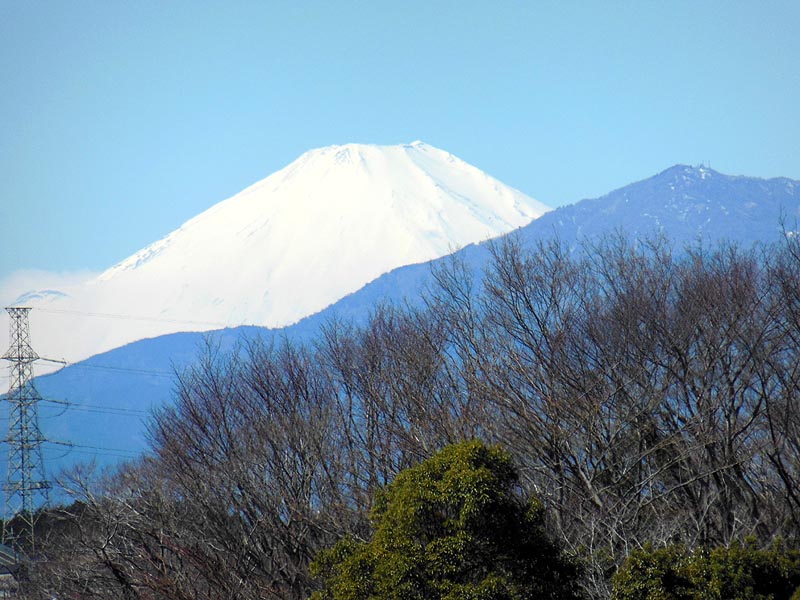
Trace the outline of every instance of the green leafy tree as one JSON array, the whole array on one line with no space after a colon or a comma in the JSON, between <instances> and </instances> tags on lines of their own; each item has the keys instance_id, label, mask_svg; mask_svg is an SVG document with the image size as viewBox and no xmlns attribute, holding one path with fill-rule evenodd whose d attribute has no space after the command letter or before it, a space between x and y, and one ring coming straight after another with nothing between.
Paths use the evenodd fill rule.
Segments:
<instances>
[{"instance_id":1,"label":"green leafy tree","mask_svg":"<svg viewBox=\"0 0 800 600\"><path fill-rule=\"evenodd\" d=\"M614 577L613 600L800 600L800 551L787 549L778 544L766 551L747 545L733 544L730 548L720 547L710 551L699 549L691 553L681 546L671 546L655 550L651 548L632 553Z\"/></svg>"},{"instance_id":2,"label":"green leafy tree","mask_svg":"<svg viewBox=\"0 0 800 600\"><path fill-rule=\"evenodd\" d=\"M578 598L577 569L545 533L542 504L536 499L525 501L519 494L517 473L508 454L499 448L474 441L449 446L425 462L401 472L377 497L372 515L374 534L369 542L361 542L349 538L322 552L312 566L312 572L324 580L324 588L313 596L313 600L485 600L562 599Z\"/></svg>"}]
</instances>

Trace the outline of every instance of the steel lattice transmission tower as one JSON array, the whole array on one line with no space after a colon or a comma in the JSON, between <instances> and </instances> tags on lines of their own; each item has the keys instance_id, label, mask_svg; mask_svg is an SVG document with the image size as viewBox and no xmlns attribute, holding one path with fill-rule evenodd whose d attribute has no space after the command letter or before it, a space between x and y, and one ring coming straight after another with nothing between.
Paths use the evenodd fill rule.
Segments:
<instances>
[{"instance_id":1,"label":"steel lattice transmission tower","mask_svg":"<svg viewBox=\"0 0 800 600\"><path fill-rule=\"evenodd\" d=\"M7 440L8 458L3 532L3 542L18 545L23 536L27 536L28 548L34 549L34 529L36 508L48 503L50 482L46 480L42 455L42 444L46 441L39 428L38 415L38 402L41 398L33 385L33 364L39 357L31 347L28 315L31 308L13 307L5 309L11 317L10 336L10 348L1 358L10 362L10 387L6 398L9 403L9 427ZM21 521L22 527L16 527L13 533L7 525L10 519L15 516Z\"/></svg>"}]
</instances>

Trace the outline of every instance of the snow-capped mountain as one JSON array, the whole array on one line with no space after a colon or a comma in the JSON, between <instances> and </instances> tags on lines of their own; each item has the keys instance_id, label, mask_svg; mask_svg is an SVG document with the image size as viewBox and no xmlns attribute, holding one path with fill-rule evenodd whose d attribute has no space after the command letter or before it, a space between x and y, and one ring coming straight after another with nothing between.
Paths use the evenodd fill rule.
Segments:
<instances>
[{"instance_id":1,"label":"snow-capped mountain","mask_svg":"<svg viewBox=\"0 0 800 600\"><path fill-rule=\"evenodd\" d=\"M800 214L800 182L783 178L768 180L724 175L706 168L675 166L653 177L618 189L600 198L583 201L551 211L514 233L528 245L555 235L568 245L620 230L634 237L660 233L672 239L676 247L701 241L708 245L724 237L746 246L759 241L768 242L778 240L784 226L795 231ZM42 402L42 432L51 439L68 441L80 446L64 458L63 446L45 446L45 457L52 469L92 457L107 463L129 455L107 449L141 452L145 448L144 421L147 409L168 403L175 381L170 372L193 361L204 343L202 334L180 333L135 342L36 380L43 397L71 402L65 413L64 404ZM422 290L431 280L431 263L405 265L381 276L326 309L284 329L240 328L215 332L214 338L224 350L243 338L275 335L295 340L312 340L330 316L358 322L379 302L418 302ZM457 254L478 276L491 257L486 243L463 247ZM31 324L37 349L40 314L31 313Z\"/></svg>"},{"instance_id":2,"label":"snow-capped mountain","mask_svg":"<svg viewBox=\"0 0 800 600\"><path fill-rule=\"evenodd\" d=\"M40 355L74 361L141 339L182 331L200 331L247 324L271 327L285 326L322 309L392 269L441 257L467 245L507 233L546 213L549 208L448 153L420 142L390 146L348 144L309 151L285 168L189 220L178 229L91 280L69 288L30 291L15 302L36 308L35 343Z\"/></svg>"},{"instance_id":3,"label":"snow-capped mountain","mask_svg":"<svg viewBox=\"0 0 800 600\"><path fill-rule=\"evenodd\" d=\"M589 248L603 236L620 233L633 239L663 236L673 243L676 251L701 244L709 247L722 240L729 240L746 247L758 242L769 243L778 241L785 231L800 232L800 181L787 178L766 179L742 176L730 176L705 167L675 165L654 176L625 186L598 198L584 200L557 208L511 234L530 247L542 240L555 238L577 252L583 243ZM430 264L402 267L380 277L355 293L344 298L322 313L300 323L303 333L314 328L313 322L318 322L333 314L342 319L357 319L378 302L413 302L427 285L433 283ZM464 247L457 256L472 269L478 280L492 256L487 243Z\"/></svg>"}]
</instances>

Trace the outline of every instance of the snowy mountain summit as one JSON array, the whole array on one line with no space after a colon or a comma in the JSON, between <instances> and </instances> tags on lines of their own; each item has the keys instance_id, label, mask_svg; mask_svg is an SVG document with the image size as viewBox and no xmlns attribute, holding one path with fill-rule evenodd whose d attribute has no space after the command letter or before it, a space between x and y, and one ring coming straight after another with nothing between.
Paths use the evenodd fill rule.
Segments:
<instances>
[{"instance_id":1,"label":"snowy mountain summit","mask_svg":"<svg viewBox=\"0 0 800 600\"><path fill-rule=\"evenodd\" d=\"M448 153L420 142L405 145L385 146L351 144L311 150L281 170L189 220L178 229L91 280L72 288L29 293L24 302L40 309L35 316L35 338L40 354L74 361L140 339L185 330L199 331L246 324L274 327L290 324L327 306L394 268L439 258L469 244L495 237L527 224L550 209Z\"/></svg>"},{"instance_id":2,"label":"snowy mountain summit","mask_svg":"<svg viewBox=\"0 0 800 600\"><path fill-rule=\"evenodd\" d=\"M310 152L290 167L186 224L181 230L105 273L103 284L122 296L120 282L139 275L144 289L158 289L153 281L160 272L176 282L163 288L179 295L183 280L211 298L236 299L225 291L234 288L243 299L249 287L236 288L238 273L246 267L234 263L229 274L212 261L227 259L233 245L248 248L243 257L266 270L262 276L251 270L253 302L262 301L265 292L277 299L277 283L271 288L260 279L279 282L298 303L323 295L338 279L327 279L331 269L339 269L344 277L359 273L363 281L372 276L365 265L378 271L389 267L371 264L393 252L395 262L417 260L412 250L448 253L447 243L465 243L453 223L472 228L471 235L480 240L492 226L513 228L514 219L524 219L541 207L444 153L417 143L408 147L377 148L353 145ZM712 248L719 240L728 239L746 248L755 243L773 243L785 236L784 224L800 232L800 181L783 178L765 179L726 175L707 168L676 165L658 174L594 198L555 209L518 230L518 241L530 248L553 239L578 252L620 232L637 240L664 234L678 255L686 248ZM42 420L46 436L99 448L119 448L137 452L145 448L145 425L122 419L91 407L108 406L124 415L151 406L168 406L175 381L157 375L197 361L203 335L188 333L138 341L36 381L44 397L67 399L85 406L52 419L64 406L52 404ZM332 315L360 326L376 302L420 304L419 294L431 281L431 264L424 263L390 271L310 318L264 338L298 340L318 339L320 324ZM191 277L202 277L204 265L196 265L192 252L179 246L190 242L211 244L196 253L216 279L198 283L180 271L180 263L146 274L171 254L189 263ZM475 284L480 286L483 269L491 262L491 250L481 244L460 250L459 258L476 274ZM246 235L261 224L274 237L283 235L286 254L278 258L258 255L260 230L248 239ZM296 231L261 222L282 210L282 218L304 220L306 205L327 213L309 215ZM257 334L251 328L220 331L213 339L226 347ZM115 317L106 323L142 337L143 328L161 324L150 321L132 322ZM40 319L59 316L40 312L31 314L32 338L42 356ZM357 184L341 184L346 193L321 194L337 180L358 181L366 195L348 194ZM190 319L205 309L179 297L187 313L169 312L169 318ZM286 197L288 205L263 214L254 207L264 197L277 204ZM377 254L363 259L344 256L372 234L376 238L358 251ZM54 289L42 288L40 304L51 298L54 306L63 306ZM66 333L80 341L84 335L69 318ZM275 261L287 260L298 273L280 272ZM220 240L207 242L200 229L209 228ZM273 187L292 191L296 196L269 195ZM349 212L340 218L329 204L344 206ZM377 231L381 215L395 224ZM403 255L399 240L414 240ZM333 253L311 252L313 247L334 248ZM374 175L380 168L392 173L382 178ZM141 310L130 314L141 314L152 300L144 299ZM68 456L62 465L72 464L78 457ZM353 231L342 232L345 223L352 223ZM87 327L103 320L86 318ZM419 201L409 199L419 189ZM375 212L365 217L365 205ZM292 306L282 303L286 316ZM111 458L97 455L101 462Z\"/></svg>"}]
</instances>

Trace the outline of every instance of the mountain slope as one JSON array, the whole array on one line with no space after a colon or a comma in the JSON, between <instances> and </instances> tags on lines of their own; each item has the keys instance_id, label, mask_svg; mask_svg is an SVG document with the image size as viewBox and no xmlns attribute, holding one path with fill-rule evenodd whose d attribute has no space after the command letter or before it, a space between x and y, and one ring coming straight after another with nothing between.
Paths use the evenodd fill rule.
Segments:
<instances>
[{"instance_id":1,"label":"mountain slope","mask_svg":"<svg viewBox=\"0 0 800 600\"><path fill-rule=\"evenodd\" d=\"M702 242L712 243L723 238L747 242L774 240L781 230L781 220L785 218L787 227L792 228L798 217L798 197L800 193L800 182L785 178L765 179L725 175L709 168L676 165L650 178L620 188L602 197L555 210L546 219L527 230L537 236L549 228L566 242L572 243L578 239L594 237L608 230L611 223L632 236L663 233L680 244Z\"/></svg>"},{"instance_id":2,"label":"mountain slope","mask_svg":"<svg viewBox=\"0 0 800 600\"><path fill-rule=\"evenodd\" d=\"M549 210L546 206L510 188L450 154L420 142L399 146L344 145L309 151L283 169L195 217L170 234L78 287L30 293L17 301L40 309L37 342L41 355L74 361L133 341L179 331L200 331L245 324L273 327L285 326L320 310L392 269L441 257L465 245L491 238L526 224Z\"/></svg>"},{"instance_id":3,"label":"mountain slope","mask_svg":"<svg viewBox=\"0 0 800 600\"><path fill-rule=\"evenodd\" d=\"M709 244L723 237L748 245L757 241L776 241L781 233L781 216L785 217L787 227L793 228L800 213L800 182L787 179L760 179L728 176L705 169L676 166L646 180L626 186L598 199L587 200L552 211L514 233L527 243L556 236L569 245L618 229L637 236L659 233L670 236L677 246L696 243L699 238ZM40 391L48 398L65 399L77 405L58 417L64 406L52 404L41 427L48 436L84 445L137 451L145 447L143 422L138 412L168 402L174 380L170 376L172 369L190 363L203 343L203 334L182 333L137 342L37 380ZM258 335L310 340L324 321L333 315L358 321L379 301L418 302L421 289L431 282L431 268L446 257L430 263L407 265L380 277L325 310L284 329L240 328L211 333L224 350L240 339ZM490 256L487 243L467 246L456 254L478 274ZM76 451L63 460L85 459L87 455ZM113 454L94 452L102 460L117 460ZM119 414L109 414L90 407L115 408ZM63 452L55 448L47 451L53 459Z\"/></svg>"}]
</instances>

